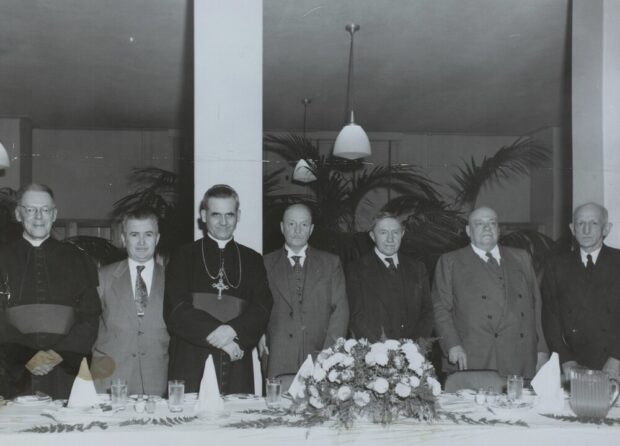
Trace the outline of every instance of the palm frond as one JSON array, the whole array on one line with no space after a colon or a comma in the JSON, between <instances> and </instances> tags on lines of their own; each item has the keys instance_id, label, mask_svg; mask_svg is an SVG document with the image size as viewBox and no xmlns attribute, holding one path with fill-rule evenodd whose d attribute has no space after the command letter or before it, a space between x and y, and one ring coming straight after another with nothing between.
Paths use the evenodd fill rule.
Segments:
<instances>
[{"instance_id":1,"label":"palm frond","mask_svg":"<svg viewBox=\"0 0 620 446\"><path fill-rule=\"evenodd\" d=\"M527 251L531 255L536 272L540 275L548 254L555 251L559 245L549 237L537 231L531 230L519 230L500 236L500 243L503 245L523 249Z\"/></svg>"},{"instance_id":2,"label":"palm frond","mask_svg":"<svg viewBox=\"0 0 620 446\"><path fill-rule=\"evenodd\" d=\"M310 140L300 135L291 133L284 136L273 135L269 134L265 135L264 140L264 150L278 154L286 160L292 162L296 162L300 159L315 160L319 158L319 154L318 150Z\"/></svg>"},{"instance_id":3,"label":"palm frond","mask_svg":"<svg viewBox=\"0 0 620 446\"><path fill-rule=\"evenodd\" d=\"M501 147L493 157L485 156L479 164L473 157L460 168L458 173L453 176L453 182L449 185L455 193L455 204L459 207L464 206L473 207L481 189L485 184L500 183L512 176L527 175L531 166L545 162L549 159L548 149L528 137L517 138L511 145Z\"/></svg>"}]
</instances>

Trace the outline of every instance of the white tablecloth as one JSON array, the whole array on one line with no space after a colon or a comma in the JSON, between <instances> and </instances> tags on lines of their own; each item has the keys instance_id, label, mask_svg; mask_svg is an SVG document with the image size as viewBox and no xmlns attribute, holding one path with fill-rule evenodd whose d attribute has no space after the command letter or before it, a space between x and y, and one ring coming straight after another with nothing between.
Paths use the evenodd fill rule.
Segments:
<instances>
[{"instance_id":1,"label":"white tablecloth","mask_svg":"<svg viewBox=\"0 0 620 446\"><path fill-rule=\"evenodd\" d=\"M372 444L376 446L386 444L403 445L486 445L493 446L516 445L554 445L571 446L620 445L620 425L609 426L554 420L538 414L535 409L499 409L476 405L473 401L450 395L441 395L439 410L466 416L473 420L523 421L528 427L499 424L495 426L460 424L441 418L432 424L422 424L409 420L402 420L387 427L359 421L352 430L336 429L327 425L309 428L272 427L265 429L238 429L224 426L230 423L259 418L267 416L239 413L246 409L265 409L263 399L232 399L225 403L226 413L224 417L198 419L189 423L170 427L150 424L119 427L119 423L126 420L168 417L179 415L193 416L193 404L186 405L182 414L170 414L164 402L157 405L156 414L136 413L131 406L122 412L86 413L67 410L52 404L41 406L22 406L14 404L0 408L0 445L91 446L155 446L216 445L221 446L244 445L326 445ZM53 420L42 414L51 415L61 422L72 424L99 421L107 423L109 427L105 431L97 427L84 432L54 433L25 433L20 431L36 426L52 424ZM620 419L620 408L615 407L609 414L609 418ZM563 415L572 416L567 402Z\"/></svg>"}]
</instances>

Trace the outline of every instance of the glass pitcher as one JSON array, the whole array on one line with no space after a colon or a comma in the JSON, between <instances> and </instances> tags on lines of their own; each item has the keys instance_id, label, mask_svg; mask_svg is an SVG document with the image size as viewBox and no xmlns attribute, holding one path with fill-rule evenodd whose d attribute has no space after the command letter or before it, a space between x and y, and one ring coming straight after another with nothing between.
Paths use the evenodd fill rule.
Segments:
<instances>
[{"instance_id":1,"label":"glass pitcher","mask_svg":"<svg viewBox=\"0 0 620 446\"><path fill-rule=\"evenodd\" d=\"M605 418L611 408L618 398L620 389L619 383L614 379L610 379L607 374L601 371L589 370L577 370L573 372L570 386L571 388L570 406L574 413L579 417L600 419Z\"/></svg>"}]
</instances>

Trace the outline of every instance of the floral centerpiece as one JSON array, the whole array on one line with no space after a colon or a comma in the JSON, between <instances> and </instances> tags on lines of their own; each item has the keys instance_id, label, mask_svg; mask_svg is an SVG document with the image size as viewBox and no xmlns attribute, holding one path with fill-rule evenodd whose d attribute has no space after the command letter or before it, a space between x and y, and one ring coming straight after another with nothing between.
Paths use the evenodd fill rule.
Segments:
<instances>
[{"instance_id":1,"label":"floral centerpiece","mask_svg":"<svg viewBox=\"0 0 620 446\"><path fill-rule=\"evenodd\" d=\"M334 346L321 352L318 356L313 369L302 372L303 387L294 400L292 409L295 413L316 419L336 418L338 424L350 428L356 419L363 418L376 423L389 424L401 416L428 422L434 419L436 396L441 393L441 386L436 379L433 366L424 356L428 348L428 345L417 344L410 340L388 340L371 344L365 339L356 340L339 338Z\"/></svg>"}]
</instances>

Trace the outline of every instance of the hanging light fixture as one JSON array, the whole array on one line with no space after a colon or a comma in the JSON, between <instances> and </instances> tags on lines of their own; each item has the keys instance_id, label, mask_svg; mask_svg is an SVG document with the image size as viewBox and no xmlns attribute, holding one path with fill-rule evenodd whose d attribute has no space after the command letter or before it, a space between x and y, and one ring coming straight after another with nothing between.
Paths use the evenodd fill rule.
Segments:
<instances>
[{"instance_id":1,"label":"hanging light fixture","mask_svg":"<svg viewBox=\"0 0 620 446\"><path fill-rule=\"evenodd\" d=\"M361 26L354 24L349 24L345 26L351 37L350 48L347 87L347 95L346 112L349 123L345 125L338 135L334 144L333 155L352 160L365 157L371 155L371 148L369 139L362 127L356 124L354 119L353 92L353 64L354 36L355 32L359 30Z\"/></svg>"},{"instance_id":2,"label":"hanging light fixture","mask_svg":"<svg viewBox=\"0 0 620 446\"><path fill-rule=\"evenodd\" d=\"M306 160L302 158L298 162L295 167L293 174L293 180L298 182L305 183L315 182L317 178L314 173L314 166L311 167L312 161L310 165ZM301 101L304 106L303 129L303 135L304 139L306 138L307 122L307 106L311 103L311 99L305 98Z\"/></svg>"},{"instance_id":3,"label":"hanging light fixture","mask_svg":"<svg viewBox=\"0 0 620 446\"><path fill-rule=\"evenodd\" d=\"M9 158L8 153L4 146L0 142L0 169L4 169L10 167L10 162Z\"/></svg>"}]
</instances>

